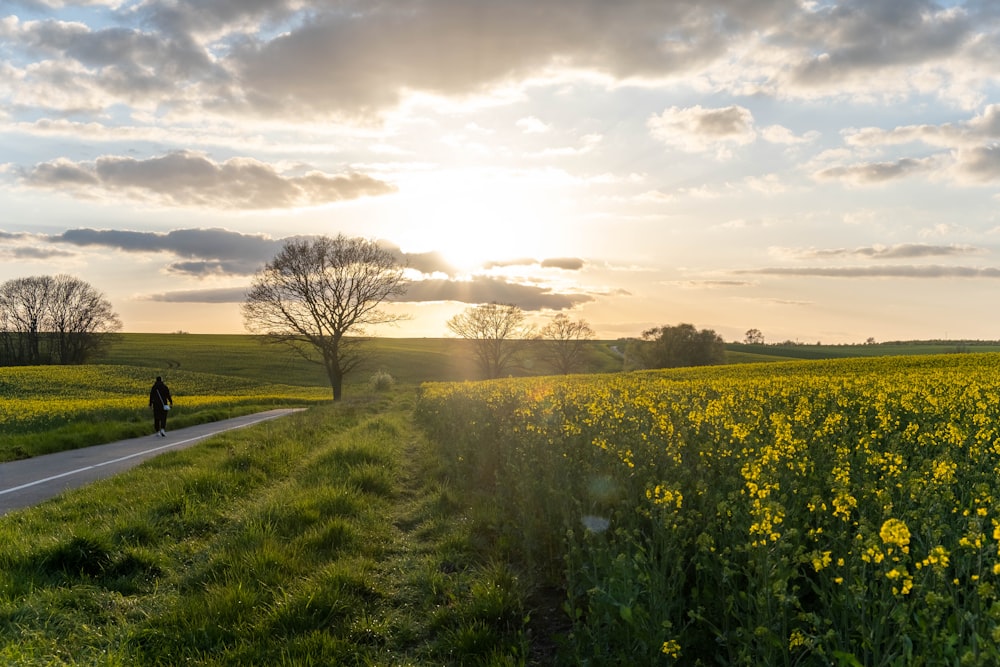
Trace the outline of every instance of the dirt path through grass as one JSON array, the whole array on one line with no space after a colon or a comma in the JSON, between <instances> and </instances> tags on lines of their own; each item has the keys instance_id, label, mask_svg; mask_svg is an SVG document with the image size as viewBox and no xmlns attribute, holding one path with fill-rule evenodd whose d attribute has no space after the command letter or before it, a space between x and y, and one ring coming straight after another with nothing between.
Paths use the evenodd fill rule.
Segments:
<instances>
[{"instance_id":1,"label":"dirt path through grass","mask_svg":"<svg viewBox=\"0 0 1000 667\"><path fill-rule=\"evenodd\" d=\"M488 529L468 515L466 504L438 472L435 456L413 424L412 399L404 391L392 397L314 408L301 414L221 434L188 449L159 456L144 465L36 507L0 516L0 665L282 665L513 665L530 663L522 579L498 557Z\"/></svg>"}]
</instances>

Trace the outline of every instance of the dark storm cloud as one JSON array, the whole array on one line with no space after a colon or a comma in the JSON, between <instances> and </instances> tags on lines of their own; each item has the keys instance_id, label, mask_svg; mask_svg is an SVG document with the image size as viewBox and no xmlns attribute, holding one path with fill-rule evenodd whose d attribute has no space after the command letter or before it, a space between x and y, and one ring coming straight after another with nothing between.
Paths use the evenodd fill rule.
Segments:
<instances>
[{"instance_id":1,"label":"dark storm cloud","mask_svg":"<svg viewBox=\"0 0 1000 667\"><path fill-rule=\"evenodd\" d=\"M568 294L556 293L542 287L512 283L492 277L478 277L470 281L432 280L415 281L409 284L406 294L398 300L402 302L418 302L451 301L473 304L496 302L503 303L512 303L527 311L535 311L544 309L555 310L567 309L582 303L593 301L593 297L582 294Z\"/></svg>"},{"instance_id":2,"label":"dark storm cloud","mask_svg":"<svg viewBox=\"0 0 1000 667\"><path fill-rule=\"evenodd\" d=\"M64 159L38 165L21 173L21 183L31 187L58 190L77 188L92 196L105 193L176 206L200 206L224 209L271 209L310 206L395 192L394 186L366 175L353 172L336 176L314 171L298 177L285 175L270 165L250 158L234 158L218 163L202 155L187 151L177 151L158 157L141 160L120 156L104 156L91 163L75 163Z\"/></svg>"}]
</instances>

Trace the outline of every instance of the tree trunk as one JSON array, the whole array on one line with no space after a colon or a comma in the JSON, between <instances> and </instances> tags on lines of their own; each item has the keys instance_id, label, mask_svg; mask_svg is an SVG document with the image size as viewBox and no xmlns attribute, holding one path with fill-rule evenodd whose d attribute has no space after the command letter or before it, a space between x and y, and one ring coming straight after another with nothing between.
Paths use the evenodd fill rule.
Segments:
<instances>
[{"instance_id":1,"label":"tree trunk","mask_svg":"<svg viewBox=\"0 0 1000 667\"><path fill-rule=\"evenodd\" d=\"M327 373L332 390L333 396L333 400L337 401L341 400L343 391L343 373L339 371L336 367L331 367L327 366Z\"/></svg>"}]
</instances>

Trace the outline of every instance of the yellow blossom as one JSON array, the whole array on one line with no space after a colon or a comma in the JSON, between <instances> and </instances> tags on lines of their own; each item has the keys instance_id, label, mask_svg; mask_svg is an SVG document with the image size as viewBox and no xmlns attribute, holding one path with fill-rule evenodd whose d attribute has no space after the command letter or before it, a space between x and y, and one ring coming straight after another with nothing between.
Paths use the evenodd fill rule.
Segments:
<instances>
[{"instance_id":1,"label":"yellow blossom","mask_svg":"<svg viewBox=\"0 0 1000 667\"><path fill-rule=\"evenodd\" d=\"M901 547L904 552L908 552L908 546L910 539L910 531L904 522L893 518L884 522L880 531L880 536L883 542L888 545Z\"/></svg>"},{"instance_id":2,"label":"yellow blossom","mask_svg":"<svg viewBox=\"0 0 1000 667\"><path fill-rule=\"evenodd\" d=\"M678 641L674 639L666 641L662 644L661 652L674 659L679 658L681 653L681 647Z\"/></svg>"}]
</instances>

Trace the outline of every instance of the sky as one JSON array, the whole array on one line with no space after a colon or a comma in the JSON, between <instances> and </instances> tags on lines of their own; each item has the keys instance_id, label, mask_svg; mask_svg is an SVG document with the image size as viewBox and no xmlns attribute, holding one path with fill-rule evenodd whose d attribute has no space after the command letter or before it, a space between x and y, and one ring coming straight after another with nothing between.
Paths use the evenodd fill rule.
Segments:
<instances>
[{"instance_id":1,"label":"sky","mask_svg":"<svg viewBox=\"0 0 1000 667\"><path fill-rule=\"evenodd\" d=\"M90 283L110 301L127 332L245 333L239 307L253 276L292 237L342 234L378 241L408 266L409 291L389 309L409 319L368 335L448 337L447 319L481 302L515 303L540 327L558 313L589 323L600 339L635 336L652 327L689 323L735 342L757 328L768 342L839 343L924 339L1000 340L1000 3L873 0L3 0L0 4L0 280L66 273Z\"/></svg>"}]
</instances>

